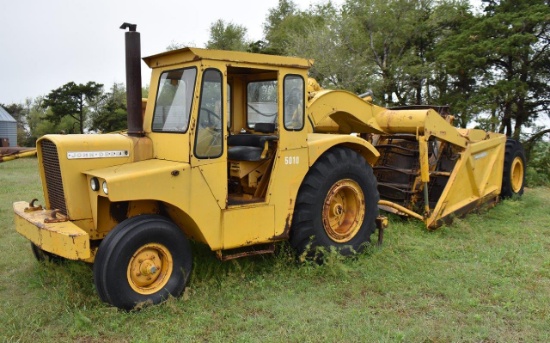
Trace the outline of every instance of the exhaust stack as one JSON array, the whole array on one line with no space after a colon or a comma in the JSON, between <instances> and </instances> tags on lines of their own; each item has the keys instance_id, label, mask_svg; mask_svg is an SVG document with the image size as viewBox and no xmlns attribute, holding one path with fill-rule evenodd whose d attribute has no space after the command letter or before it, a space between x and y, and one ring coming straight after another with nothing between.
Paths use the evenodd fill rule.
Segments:
<instances>
[{"instance_id":1,"label":"exhaust stack","mask_svg":"<svg viewBox=\"0 0 550 343\"><path fill-rule=\"evenodd\" d=\"M123 23L120 28L124 30L129 29L129 31L125 32L126 78L127 106L127 115L128 135L140 137L144 135L143 126L141 84L141 62L140 33L136 31L137 25L135 24Z\"/></svg>"}]
</instances>

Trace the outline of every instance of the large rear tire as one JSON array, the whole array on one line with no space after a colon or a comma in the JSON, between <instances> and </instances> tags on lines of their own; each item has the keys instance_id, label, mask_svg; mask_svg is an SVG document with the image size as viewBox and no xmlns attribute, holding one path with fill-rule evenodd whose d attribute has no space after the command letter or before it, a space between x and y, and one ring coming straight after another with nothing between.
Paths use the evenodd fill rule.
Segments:
<instances>
[{"instance_id":1,"label":"large rear tire","mask_svg":"<svg viewBox=\"0 0 550 343\"><path fill-rule=\"evenodd\" d=\"M519 196L523 194L525 181L525 171L526 161L524 149L520 142L510 138L506 141L503 176L501 195L504 198L508 198L517 195Z\"/></svg>"},{"instance_id":2,"label":"large rear tire","mask_svg":"<svg viewBox=\"0 0 550 343\"><path fill-rule=\"evenodd\" d=\"M165 300L170 296L178 297L183 291L189 279L192 267L192 254L188 240L177 226L166 218L156 215L141 215L123 221L108 234L100 245L94 264L94 282L100 297L103 301L122 309L129 310L141 303L157 304Z\"/></svg>"},{"instance_id":3,"label":"large rear tire","mask_svg":"<svg viewBox=\"0 0 550 343\"><path fill-rule=\"evenodd\" d=\"M300 259L313 259L321 263L323 259L322 252L317 248L324 248L325 251L335 249L341 254L346 256L363 250L370 241L370 237L375 230L379 196L374 175L371 167L360 154L350 149L342 147L335 147L330 149L314 163L307 174L299 190L295 208L289 240L291 245L296 251Z\"/></svg>"}]
</instances>

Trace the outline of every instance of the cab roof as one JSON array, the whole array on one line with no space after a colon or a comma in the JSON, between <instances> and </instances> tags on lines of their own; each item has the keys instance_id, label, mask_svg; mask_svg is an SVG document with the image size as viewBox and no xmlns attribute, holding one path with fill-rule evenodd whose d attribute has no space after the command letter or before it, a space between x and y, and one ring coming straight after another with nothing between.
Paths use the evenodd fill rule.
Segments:
<instances>
[{"instance_id":1,"label":"cab roof","mask_svg":"<svg viewBox=\"0 0 550 343\"><path fill-rule=\"evenodd\" d=\"M312 66L314 60L295 57L280 56L243 52L218 50L188 47L176 50L169 51L143 58L146 64L151 68L156 68L200 60L223 61L233 63L254 64L260 66L287 67L291 68L308 69Z\"/></svg>"}]
</instances>

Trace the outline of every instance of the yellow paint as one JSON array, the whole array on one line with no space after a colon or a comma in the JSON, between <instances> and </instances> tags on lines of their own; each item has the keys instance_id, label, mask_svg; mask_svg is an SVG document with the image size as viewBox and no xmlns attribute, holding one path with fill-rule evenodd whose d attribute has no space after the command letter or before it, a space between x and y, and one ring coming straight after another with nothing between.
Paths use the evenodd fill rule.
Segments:
<instances>
[{"instance_id":1,"label":"yellow paint","mask_svg":"<svg viewBox=\"0 0 550 343\"><path fill-rule=\"evenodd\" d=\"M174 261L171 253L164 245L157 243L151 243L140 247L133 255L128 263L127 274L127 281L131 288L136 292L143 295L153 294L164 288L169 280L170 275L172 274Z\"/></svg>"},{"instance_id":2,"label":"yellow paint","mask_svg":"<svg viewBox=\"0 0 550 343\"><path fill-rule=\"evenodd\" d=\"M346 91L334 91L325 90L316 93L308 106L309 116L314 126L314 132L335 132L342 133L365 132L381 133L384 132L374 116L374 112L375 106L351 93Z\"/></svg>"},{"instance_id":3,"label":"yellow paint","mask_svg":"<svg viewBox=\"0 0 550 343\"><path fill-rule=\"evenodd\" d=\"M237 208L230 208L223 211L223 241L224 239L223 249L229 249L270 241L274 235L274 206L266 205L241 206Z\"/></svg>"},{"instance_id":4,"label":"yellow paint","mask_svg":"<svg viewBox=\"0 0 550 343\"><path fill-rule=\"evenodd\" d=\"M500 195L502 180L506 136L497 136L492 139L470 144L461 154L449 179L447 185L431 215L426 221L427 227L433 227L439 219L443 218L464 207L477 202Z\"/></svg>"},{"instance_id":5,"label":"yellow paint","mask_svg":"<svg viewBox=\"0 0 550 343\"><path fill-rule=\"evenodd\" d=\"M380 155L378 151L367 141L358 137L351 135L339 135L333 134L329 135L325 134L309 134L308 136L309 164L310 166L326 151L334 146L341 145L346 146L358 151L362 155L363 155L369 164L374 164Z\"/></svg>"},{"instance_id":6,"label":"yellow paint","mask_svg":"<svg viewBox=\"0 0 550 343\"><path fill-rule=\"evenodd\" d=\"M44 223L44 219L51 217L51 211L47 210L43 210L28 212L24 210L30 205L26 202L22 201L13 204L13 206L16 230L25 237L40 248L44 250L66 258L76 260L90 258L90 245L88 234L73 223L68 221L57 223Z\"/></svg>"},{"instance_id":7,"label":"yellow paint","mask_svg":"<svg viewBox=\"0 0 550 343\"><path fill-rule=\"evenodd\" d=\"M425 136L420 136L418 139L419 144L419 148L420 166L421 181L425 183L429 182L430 178L429 175L429 171L428 148L428 144L427 140Z\"/></svg>"},{"instance_id":8,"label":"yellow paint","mask_svg":"<svg viewBox=\"0 0 550 343\"><path fill-rule=\"evenodd\" d=\"M20 158L33 157L37 155L37 152L35 148L28 150L15 153L7 155L1 155L0 153L0 162L5 162L13 160Z\"/></svg>"}]
</instances>

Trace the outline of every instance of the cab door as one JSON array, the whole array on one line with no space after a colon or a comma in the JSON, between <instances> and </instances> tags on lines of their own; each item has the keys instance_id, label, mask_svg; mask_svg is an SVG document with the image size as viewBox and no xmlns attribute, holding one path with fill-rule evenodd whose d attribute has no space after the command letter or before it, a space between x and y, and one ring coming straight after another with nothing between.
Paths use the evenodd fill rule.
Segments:
<instances>
[{"instance_id":1,"label":"cab door","mask_svg":"<svg viewBox=\"0 0 550 343\"><path fill-rule=\"evenodd\" d=\"M224 153L225 148L224 139L227 130L224 119L224 104L225 84L222 72L214 68L208 68L203 71L197 113L196 122L193 127L195 131L194 136L192 154L191 158L193 169L197 170L210 189L211 194L215 199L220 210L226 208L227 190L227 159ZM205 194L202 196L209 196Z\"/></svg>"}]
</instances>

